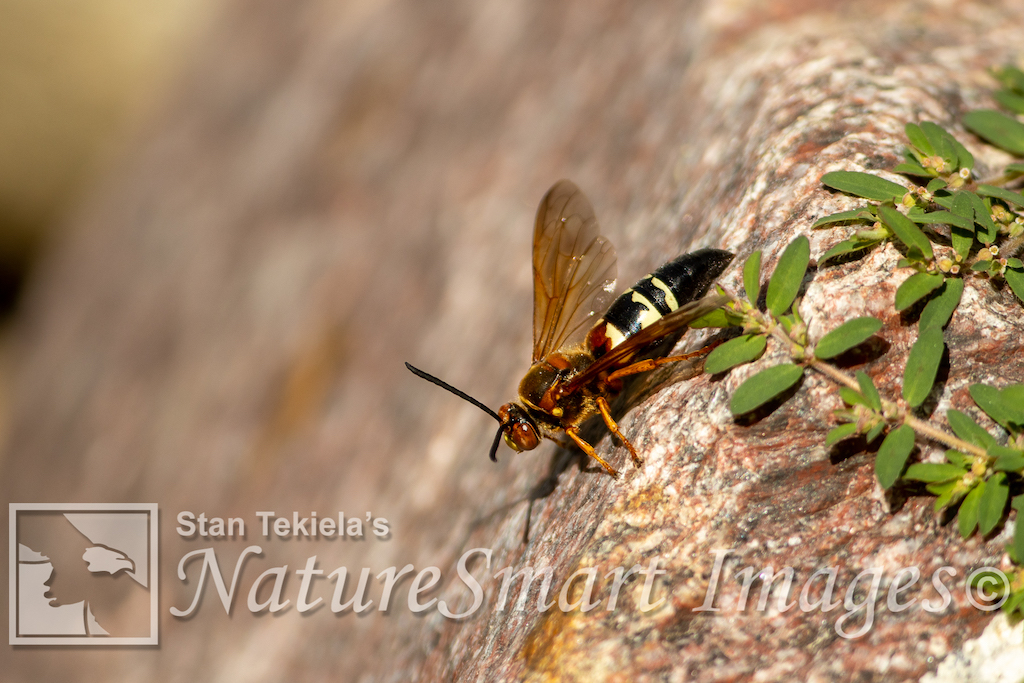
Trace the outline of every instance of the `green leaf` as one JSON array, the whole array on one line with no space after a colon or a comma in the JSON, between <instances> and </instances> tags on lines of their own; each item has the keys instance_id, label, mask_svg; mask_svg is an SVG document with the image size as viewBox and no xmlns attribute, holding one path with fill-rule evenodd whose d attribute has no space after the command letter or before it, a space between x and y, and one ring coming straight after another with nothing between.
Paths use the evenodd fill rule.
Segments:
<instances>
[{"instance_id":1,"label":"green leaf","mask_svg":"<svg viewBox=\"0 0 1024 683\"><path fill-rule=\"evenodd\" d=\"M913 222L917 224L942 224L955 225L973 231L974 227L974 221L954 214L947 211L935 211L916 215L912 217Z\"/></svg>"},{"instance_id":2,"label":"green leaf","mask_svg":"<svg viewBox=\"0 0 1024 683\"><path fill-rule=\"evenodd\" d=\"M970 195L970 192L959 190L954 193L951 209L952 213L969 221L969 225L960 224L961 226L971 230L974 230L974 210Z\"/></svg>"},{"instance_id":3,"label":"green leaf","mask_svg":"<svg viewBox=\"0 0 1024 683\"><path fill-rule=\"evenodd\" d=\"M978 522L978 508L981 497L985 487L985 482L982 481L968 493L960 507L958 515L959 530L963 539L967 539L973 534Z\"/></svg>"},{"instance_id":4,"label":"green leaf","mask_svg":"<svg viewBox=\"0 0 1024 683\"><path fill-rule=\"evenodd\" d=\"M931 327L919 332L919 338L911 348L904 373L903 397L911 407L920 406L928 396L934 384L937 372L943 356L944 348L943 334L941 328Z\"/></svg>"},{"instance_id":5,"label":"green leaf","mask_svg":"<svg viewBox=\"0 0 1024 683\"><path fill-rule=\"evenodd\" d=\"M886 423L880 421L871 428L867 433L865 437L867 443L872 443L881 433Z\"/></svg>"},{"instance_id":6,"label":"green leaf","mask_svg":"<svg viewBox=\"0 0 1024 683\"><path fill-rule=\"evenodd\" d=\"M1020 591L1016 592L1012 592L1009 598L1002 605L1001 610L1013 618L1013 613L1020 605L1024 600L1024 591ZM1014 561L1016 562L1016 556L1011 556Z\"/></svg>"},{"instance_id":7,"label":"green leaf","mask_svg":"<svg viewBox=\"0 0 1024 683\"><path fill-rule=\"evenodd\" d=\"M952 137L949 133L933 122L925 121L920 124L920 128L931 144L936 153L953 166L957 164L957 156L956 151L951 142Z\"/></svg>"},{"instance_id":8,"label":"green leaf","mask_svg":"<svg viewBox=\"0 0 1024 683\"><path fill-rule=\"evenodd\" d=\"M876 475L882 487L888 489L893 485L900 475L913 448L915 440L914 430L905 424L888 433L882 443L876 456L875 469Z\"/></svg>"},{"instance_id":9,"label":"green leaf","mask_svg":"<svg viewBox=\"0 0 1024 683\"><path fill-rule=\"evenodd\" d=\"M944 284L944 276L940 273L932 273L921 272L913 274L898 287L895 297L895 309L901 311L909 307Z\"/></svg>"},{"instance_id":10,"label":"green leaf","mask_svg":"<svg viewBox=\"0 0 1024 683\"><path fill-rule=\"evenodd\" d=\"M982 535L986 535L994 529L1003 516L1008 498L1009 490L1005 473L999 472L988 479L979 504L978 515L979 529Z\"/></svg>"},{"instance_id":11,"label":"green leaf","mask_svg":"<svg viewBox=\"0 0 1024 683\"><path fill-rule=\"evenodd\" d=\"M851 406L860 405L871 408L870 402L860 393L846 386L839 386L839 392L841 397L846 404Z\"/></svg>"},{"instance_id":12,"label":"green leaf","mask_svg":"<svg viewBox=\"0 0 1024 683\"><path fill-rule=\"evenodd\" d=\"M930 172L917 163L906 161L908 162L902 162L892 169L894 173L909 175L920 177L927 177L932 176L934 172Z\"/></svg>"},{"instance_id":13,"label":"green leaf","mask_svg":"<svg viewBox=\"0 0 1024 683\"><path fill-rule=\"evenodd\" d=\"M939 484L927 484L926 489L931 493L937 496L934 505L934 511L939 512L954 501L954 495L958 498L966 492L959 488L959 482L953 481Z\"/></svg>"},{"instance_id":14,"label":"green leaf","mask_svg":"<svg viewBox=\"0 0 1024 683\"><path fill-rule=\"evenodd\" d=\"M973 157L949 132L932 122L922 122L921 129L935 151L954 168L973 168L974 162Z\"/></svg>"},{"instance_id":15,"label":"green leaf","mask_svg":"<svg viewBox=\"0 0 1024 683\"><path fill-rule=\"evenodd\" d=\"M1012 390L1009 395L993 387L982 384L975 384L970 386L969 391L973 400L989 417L1005 428L1010 429L1024 425L1024 410L1021 405L1019 397Z\"/></svg>"},{"instance_id":16,"label":"green leaf","mask_svg":"<svg viewBox=\"0 0 1024 683\"><path fill-rule=\"evenodd\" d=\"M743 267L743 280L745 292L748 300L751 304L756 306L760 292L760 280L761 250L756 250L746 260Z\"/></svg>"},{"instance_id":17,"label":"green leaf","mask_svg":"<svg viewBox=\"0 0 1024 683\"><path fill-rule=\"evenodd\" d=\"M868 209L864 208L855 209L836 213L818 219L811 227L816 228L837 223L852 221L875 221L875 216Z\"/></svg>"},{"instance_id":18,"label":"green leaf","mask_svg":"<svg viewBox=\"0 0 1024 683\"><path fill-rule=\"evenodd\" d=\"M1024 302L1024 269L1012 268L1007 268L1003 274L1004 278L1011 290L1020 301Z\"/></svg>"},{"instance_id":19,"label":"green leaf","mask_svg":"<svg viewBox=\"0 0 1024 683\"><path fill-rule=\"evenodd\" d=\"M961 261L966 261L969 256L970 252L975 240L973 232L964 229L957 226L951 226L951 244L955 252Z\"/></svg>"},{"instance_id":20,"label":"green leaf","mask_svg":"<svg viewBox=\"0 0 1024 683\"><path fill-rule=\"evenodd\" d=\"M1024 515L1021 514L1021 510L1024 509L1024 495L1019 495L1013 498L1012 507L1017 511L1016 520L1016 526L1011 549L1014 555L1014 559L1019 565L1024 559Z\"/></svg>"},{"instance_id":21,"label":"green leaf","mask_svg":"<svg viewBox=\"0 0 1024 683\"><path fill-rule=\"evenodd\" d=\"M960 479L967 473L964 470L954 465L946 463L914 463L906 471L905 478L930 483L934 483L945 482Z\"/></svg>"},{"instance_id":22,"label":"green leaf","mask_svg":"<svg viewBox=\"0 0 1024 683\"><path fill-rule=\"evenodd\" d=\"M783 252L768 283L766 302L768 310L777 317L782 315L788 311L798 293L809 262L810 254L809 241L806 236L801 235L792 241Z\"/></svg>"},{"instance_id":23,"label":"green leaf","mask_svg":"<svg viewBox=\"0 0 1024 683\"><path fill-rule=\"evenodd\" d=\"M1024 384L1010 384L1003 388L1000 392L1004 399L1011 404L1015 406L1020 406L1024 407Z\"/></svg>"},{"instance_id":24,"label":"green leaf","mask_svg":"<svg viewBox=\"0 0 1024 683\"><path fill-rule=\"evenodd\" d=\"M1003 580L1005 577L1001 571L992 571L988 569L984 569L974 573L972 571L970 587L978 587L989 582L1000 584L997 589L998 592L993 591L997 596L1001 596L1005 591L1007 587Z\"/></svg>"},{"instance_id":25,"label":"green leaf","mask_svg":"<svg viewBox=\"0 0 1024 683\"><path fill-rule=\"evenodd\" d=\"M848 423L840 425L833 429L827 434L825 441L826 446L830 446L833 445L839 441L857 433L858 429L856 423Z\"/></svg>"},{"instance_id":26,"label":"green leaf","mask_svg":"<svg viewBox=\"0 0 1024 683\"><path fill-rule=\"evenodd\" d=\"M1006 87L1017 92L1024 93L1024 71L1012 66L1005 66L1000 69L993 70L993 75Z\"/></svg>"},{"instance_id":27,"label":"green leaf","mask_svg":"<svg viewBox=\"0 0 1024 683\"><path fill-rule=\"evenodd\" d=\"M1022 601L1024 603L1024 591L1014 592L1011 591L1009 598L1003 603L1000 609L1007 615L1010 620L1015 620L1019 615L1013 614ZM1016 560L1011 554L1011 559Z\"/></svg>"},{"instance_id":28,"label":"green leaf","mask_svg":"<svg viewBox=\"0 0 1024 683\"><path fill-rule=\"evenodd\" d=\"M1002 188L985 184L979 184L977 187L977 194L983 196L995 197L1015 206L1024 207L1024 195Z\"/></svg>"},{"instance_id":29,"label":"green leaf","mask_svg":"<svg viewBox=\"0 0 1024 683\"><path fill-rule=\"evenodd\" d=\"M876 387L870 377L862 371L856 371L855 376L863 396L867 402L868 407L876 411L882 411L882 406L881 399Z\"/></svg>"},{"instance_id":30,"label":"green leaf","mask_svg":"<svg viewBox=\"0 0 1024 683\"><path fill-rule=\"evenodd\" d=\"M852 239L848 239L838 243L826 251L824 255L818 260L819 265L823 264L834 257L866 249L877 244L880 240L871 242Z\"/></svg>"},{"instance_id":31,"label":"green leaf","mask_svg":"<svg viewBox=\"0 0 1024 683\"><path fill-rule=\"evenodd\" d=\"M943 328L949 321L953 313L959 304L964 290L964 280L957 278L947 278L943 286L938 290L938 294L927 303L921 314L919 321L919 330L931 327Z\"/></svg>"},{"instance_id":32,"label":"green leaf","mask_svg":"<svg viewBox=\"0 0 1024 683\"><path fill-rule=\"evenodd\" d=\"M891 236L891 232L886 227L879 225L878 227L867 230L857 231L853 236L834 245L823 254L818 260L819 265L837 256L871 248Z\"/></svg>"},{"instance_id":33,"label":"green leaf","mask_svg":"<svg viewBox=\"0 0 1024 683\"><path fill-rule=\"evenodd\" d=\"M763 354L766 347L766 334L748 334L730 340L718 346L710 353L705 362L704 372L708 374L716 374L730 369L735 366L755 360Z\"/></svg>"},{"instance_id":34,"label":"green leaf","mask_svg":"<svg viewBox=\"0 0 1024 683\"><path fill-rule=\"evenodd\" d=\"M1024 302L1024 266L1018 268L1015 263L1013 268L1007 267L1002 274L1004 278L1017 298Z\"/></svg>"},{"instance_id":35,"label":"green leaf","mask_svg":"<svg viewBox=\"0 0 1024 683\"><path fill-rule=\"evenodd\" d=\"M868 173L845 171L835 171L823 175L821 179L822 183L834 189L850 194L864 198L878 201L899 200L906 194L908 188Z\"/></svg>"},{"instance_id":36,"label":"green leaf","mask_svg":"<svg viewBox=\"0 0 1024 683\"><path fill-rule=\"evenodd\" d=\"M974 156L957 140L951 134L949 138L957 157L956 161L958 166L970 170L974 168Z\"/></svg>"},{"instance_id":37,"label":"green leaf","mask_svg":"<svg viewBox=\"0 0 1024 683\"><path fill-rule=\"evenodd\" d=\"M747 379L734 393L730 403L730 409L734 416L749 412L770 401L797 383L803 375L803 367L787 363L768 368Z\"/></svg>"},{"instance_id":38,"label":"green leaf","mask_svg":"<svg viewBox=\"0 0 1024 683\"><path fill-rule=\"evenodd\" d=\"M1007 165L1005 169L1007 172L1024 173L1024 163L1020 162L1015 162Z\"/></svg>"},{"instance_id":39,"label":"green leaf","mask_svg":"<svg viewBox=\"0 0 1024 683\"><path fill-rule=\"evenodd\" d=\"M983 259L974 263L971 267L971 271L976 272L984 272L989 273L992 271L994 262L992 259ZM995 267L998 267L997 262Z\"/></svg>"},{"instance_id":40,"label":"green leaf","mask_svg":"<svg viewBox=\"0 0 1024 683\"><path fill-rule=\"evenodd\" d=\"M947 187L947 182L941 178L936 178L931 179L927 185L926 188L928 191L934 193L946 187Z\"/></svg>"},{"instance_id":41,"label":"green leaf","mask_svg":"<svg viewBox=\"0 0 1024 683\"><path fill-rule=\"evenodd\" d=\"M973 459L954 449L949 449L945 452L945 456L948 462L965 470L970 469Z\"/></svg>"},{"instance_id":42,"label":"green leaf","mask_svg":"<svg viewBox=\"0 0 1024 683\"><path fill-rule=\"evenodd\" d=\"M905 132L911 144L927 156L931 156L935 154L935 150L922 130L917 124L907 123L905 126Z\"/></svg>"},{"instance_id":43,"label":"green leaf","mask_svg":"<svg viewBox=\"0 0 1024 683\"><path fill-rule=\"evenodd\" d=\"M946 414L947 420L956 435L964 441L983 448L987 448L996 444L994 437L985 430L967 415L954 409L949 409Z\"/></svg>"},{"instance_id":44,"label":"green leaf","mask_svg":"<svg viewBox=\"0 0 1024 683\"><path fill-rule=\"evenodd\" d=\"M974 384L969 387L969 392L976 405L980 408L991 418L1002 426L1007 427L1010 421L1016 416L1014 407L1004 403L1000 391L994 387L982 384Z\"/></svg>"},{"instance_id":45,"label":"green leaf","mask_svg":"<svg viewBox=\"0 0 1024 683\"><path fill-rule=\"evenodd\" d=\"M995 110L978 110L967 113L963 118L964 126L987 141L1003 149L1019 156L1024 154L1024 125L1013 118Z\"/></svg>"},{"instance_id":46,"label":"green leaf","mask_svg":"<svg viewBox=\"0 0 1024 683\"><path fill-rule=\"evenodd\" d=\"M931 260L933 256L931 245L928 239L920 229L908 218L894 208L883 204L879 208L880 216L883 221L908 248L918 247L925 258Z\"/></svg>"},{"instance_id":47,"label":"green leaf","mask_svg":"<svg viewBox=\"0 0 1024 683\"><path fill-rule=\"evenodd\" d=\"M815 358L823 359L833 358L858 345L865 341L881 329L883 323L878 319L870 316L866 316L853 319L844 323L837 328L824 335L818 343L814 351Z\"/></svg>"},{"instance_id":48,"label":"green leaf","mask_svg":"<svg viewBox=\"0 0 1024 683\"><path fill-rule=\"evenodd\" d=\"M994 447L990 447L987 451L990 456L996 456L996 461L992 464L992 468L996 471L1018 472L1024 468L1024 453L1018 450L999 445Z\"/></svg>"},{"instance_id":49,"label":"green leaf","mask_svg":"<svg viewBox=\"0 0 1024 683\"><path fill-rule=\"evenodd\" d=\"M713 327L716 328L724 328L732 326L728 319L725 311L721 309L716 309L704 315L689 323L688 327L696 329Z\"/></svg>"},{"instance_id":50,"label":"green leaf","mask_svg":"<svg viewBox=\"0 0 1024 683\"><path fill-rule=\"evenodd\" d=\"M998 103L1018 114L1024 114L1024 97L1021 96L1008 90L1001 90L994 93L994 97Z\"/></svg>"},{"instance_id":51,"label":"green leaf","mask_svg":"<svg viewBox=\"0 0 1024 683\"><path fill-rule=\"evenodd\" d=\"M975 217L975 221L980 228L977 232L977 236L980 241L985 244L991 244L998 237L998 226L992 219L989 205L977 194L973 192L963 192L974 207Z\"/></svg>"}]
</instances>

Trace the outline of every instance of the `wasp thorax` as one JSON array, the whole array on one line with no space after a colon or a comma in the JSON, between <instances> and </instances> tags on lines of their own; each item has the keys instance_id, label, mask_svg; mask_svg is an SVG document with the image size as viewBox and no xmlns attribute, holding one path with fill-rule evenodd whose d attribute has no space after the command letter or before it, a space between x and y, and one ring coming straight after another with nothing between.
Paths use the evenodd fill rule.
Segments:
<instances>
[{"instance_id":1,"label":"wasp thorax","mask_svg":"<svg viewBox=\"0 0 1024 683\"><path fill-rule=\"evenodd\" d=\"M536 409L546 409L544 398L546 393L559 379L559 370L546 361L542 361L533 365L526 374L520 384L519 389L520 398L527 404Z\"/></svg>"},{"instance_id":2,"label":"wasp thorax","mask_svg":"<svg viewBox=\"0 0 1024 683\"><path fill-rule=\"evenodd\" d=\"M509 447L518 452L531 450L537 447L539 443L539 435L531 419L523 408L515 403L508 403L500 407L498 413L501 423L505 441Z\"/></svg>"}]
</instances>

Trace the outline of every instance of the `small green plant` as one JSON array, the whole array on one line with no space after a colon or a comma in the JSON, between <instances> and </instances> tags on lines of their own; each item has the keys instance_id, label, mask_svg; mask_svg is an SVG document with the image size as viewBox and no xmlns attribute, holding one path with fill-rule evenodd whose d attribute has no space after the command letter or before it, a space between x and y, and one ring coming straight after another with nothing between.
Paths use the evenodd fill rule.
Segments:
<instances>
[{"instance_id":1,"label":"small green plant","mask_svg":"<svg viewBox=\"0 0 1024 683\"><path fill-rule=\"evenodd\" d=\"M839 424L826 435L827 446L857 435L869 444L882 437L874 465L880 486L889 489L902 480L921 483L936 497L935 510L956 512L960 534L966 539L976 532L985 537L999 529L1009 509L1024 512L1024 494L1019 493L1024 476L1024 384L998 388L982 384L971 385L970 393L977 407L1005 431L1005 438L992 434L965 413L951 409L945 412L946 426L937 425L915 414L933 389L945 351L944 328L955 314L967 282L1005 284L1024 302L1024 263L1016 256L1024 246L1024 195L1009 188L1024 179L1024 162L1009 163L999 176L981 182L974 177L974 156L946 130L930 121L905 126L908 142L902 162L892 170L908 179L907 186L863 172L837 171L822 176L825 186L869 201L865 206L820 218L812 228L856 227L853 233L820 255L818 265L856 257L888 241L902 252L898 270L912 272L897 289L893 306L897 312L921 305L917 334L904 367L901 401L882 396L865 371L850 375L829 362L878 334L884 323L873 316L847 320L817 340L809 339L798 296L810 262L809 239L800 235L785 248L768 280L763 311L758 305L761 292L761 252L753 252L743 264L744 297L725 292L731 301L692 326L742 327L742 333L714 349L705 362L705 372L720 373L761 358L772 339L788 358L749 377L733 392L729 408L737 417L779 401L811 369L837 382L844 407L834 413ZM1012 116L992 109L967 113L963 125L988 143L1024 158L1024 125ZM1010 594L1002 609L1015 618L1024 618L1024 523L1018 523L1007 554L1021 568L1008 574ZM993 73L1004 87L995 94L998 102L1013 112L1024 115L1024 72L1009 66ZM918 439L945 445L945 463L909 462Z\"/></svg>"}]
</instances>

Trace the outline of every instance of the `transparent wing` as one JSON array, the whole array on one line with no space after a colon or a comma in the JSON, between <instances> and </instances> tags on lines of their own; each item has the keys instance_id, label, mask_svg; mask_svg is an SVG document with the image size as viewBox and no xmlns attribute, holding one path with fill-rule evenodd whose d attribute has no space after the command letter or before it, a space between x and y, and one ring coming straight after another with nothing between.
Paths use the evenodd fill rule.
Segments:
<instances>
[{"instance_id":1,"label":"transparent wing","mask_svg":"<svg viewBox=\"0 0 1024 683\"><path fill-rule=\"evenodd\" d=\"M591 204L575 184L567 180L561 180L550 189L540 203L535 224L533 262L535 299L533 361L538 361L556 349L580 340L598 316L605 311L613 299L617 271L615 250L607 240L598 234L598 226Z\"/></svg>"}]
</instances>

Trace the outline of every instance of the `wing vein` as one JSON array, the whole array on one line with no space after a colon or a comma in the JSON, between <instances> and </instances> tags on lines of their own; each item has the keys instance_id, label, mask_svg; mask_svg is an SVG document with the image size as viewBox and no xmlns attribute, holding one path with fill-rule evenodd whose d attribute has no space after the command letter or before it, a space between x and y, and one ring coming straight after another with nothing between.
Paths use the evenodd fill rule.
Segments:
<instances>
[{"instance_id":1,"label":"wing vein","mask_svg":"<svg viewBox=\"0 0 1024 683\"><path fill-rule=\"evenodd\" d=\"M536 219L534 237L534 361L539 360L558 348L578 341L596 314L603 311L610 302L616 276L616 254L610 243L599 234L597 221L589 201L572 182L564 180L555 184L540 203Z\"/></svg>"}]
</instances>

